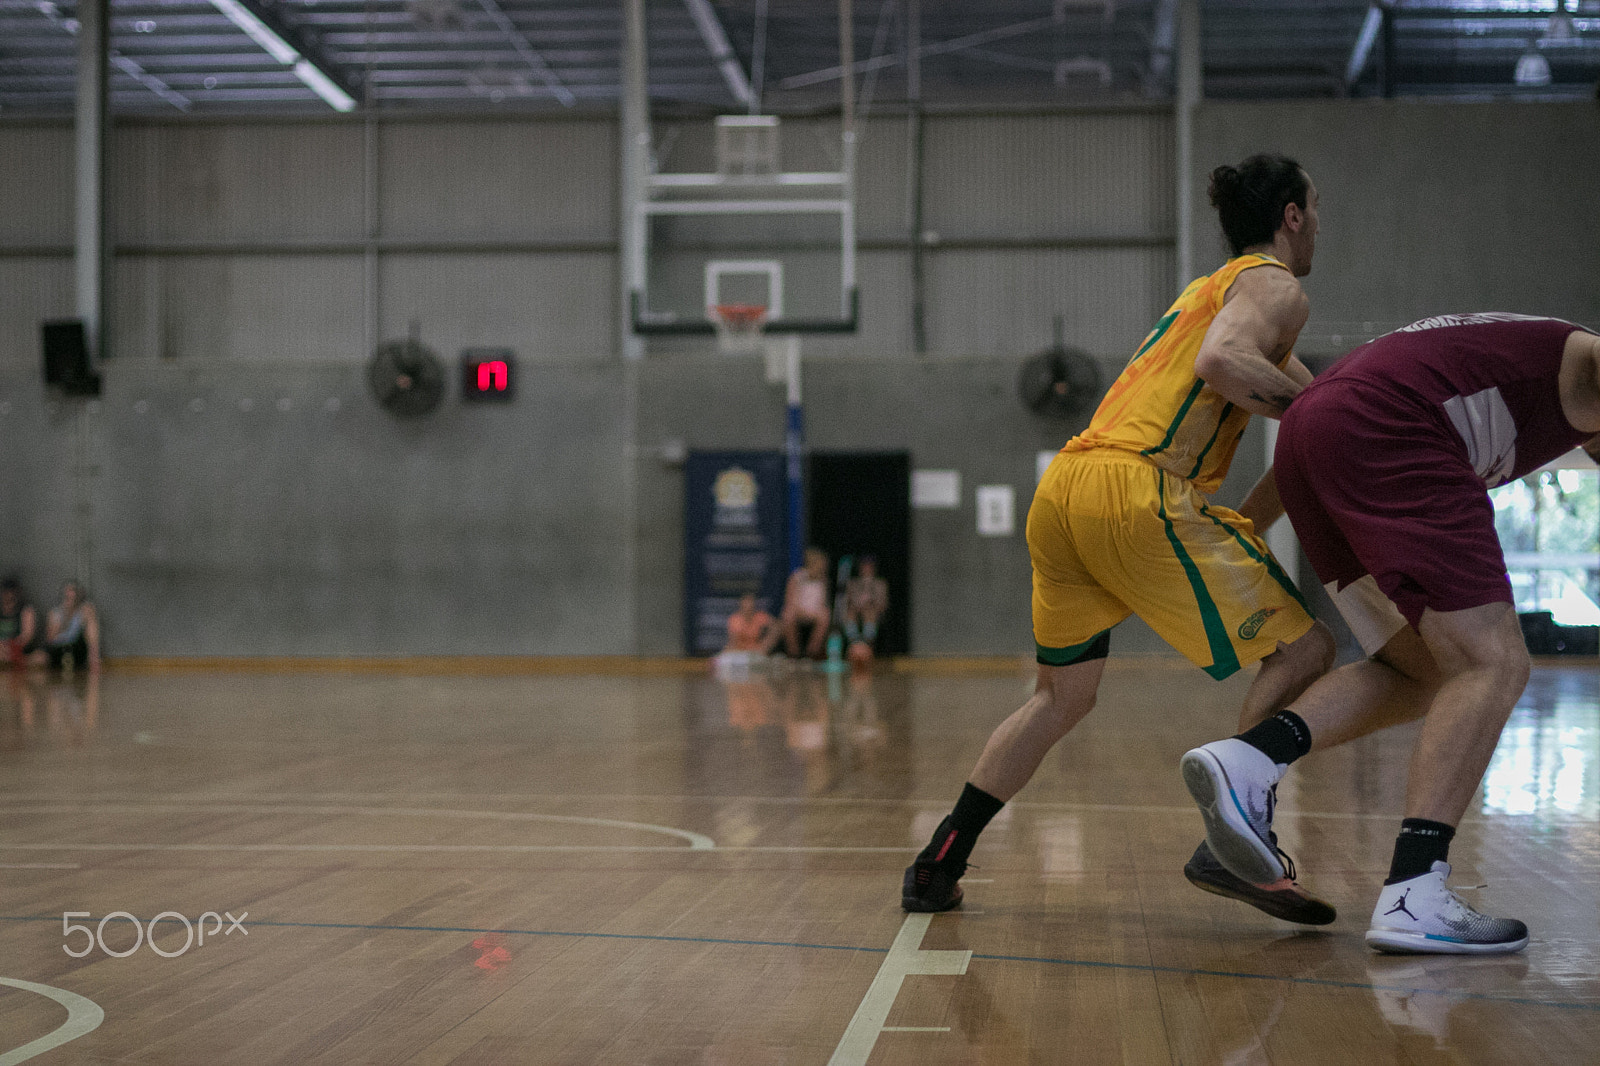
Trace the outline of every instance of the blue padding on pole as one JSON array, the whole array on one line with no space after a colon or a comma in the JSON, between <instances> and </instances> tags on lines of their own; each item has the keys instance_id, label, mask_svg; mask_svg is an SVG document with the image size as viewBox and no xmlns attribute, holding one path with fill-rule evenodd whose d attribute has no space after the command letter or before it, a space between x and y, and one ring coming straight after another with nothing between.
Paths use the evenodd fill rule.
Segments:
<instances>
[{"instance_id":1,"label":"blue padding on pole","mask_svg":"<svg viewBox=\"0 0 1600 1066\"><path fill-rule=\"evenodd\" d=\"M785 446L788 499L787 515L789 564L790 573L799 568L803 562L805 543L805 522L802 456L803 450L803 407L798 404L789 404L787 408Z\"/></svg>"}]
</instances>

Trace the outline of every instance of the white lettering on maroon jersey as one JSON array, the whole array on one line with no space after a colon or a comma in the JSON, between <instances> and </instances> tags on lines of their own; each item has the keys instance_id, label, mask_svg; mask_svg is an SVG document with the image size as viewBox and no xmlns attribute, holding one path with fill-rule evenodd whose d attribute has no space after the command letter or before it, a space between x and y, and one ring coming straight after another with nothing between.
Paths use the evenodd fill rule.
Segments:
<instances>
[{"instance_id":1,"label":"white lettering on maroon jersey","mask_svg":"<svg viewBox=\"0 0 1600 1066\"><path fill-rule=\"evenodd\" d=\"M1510 313L1490 312L1442 315L1429 317L1396 330L1395 332L1414 332L1447 327L1496 323L1527 321L1561 321L1544 316L1533 316Z\"/></svg>"}]
</instances>

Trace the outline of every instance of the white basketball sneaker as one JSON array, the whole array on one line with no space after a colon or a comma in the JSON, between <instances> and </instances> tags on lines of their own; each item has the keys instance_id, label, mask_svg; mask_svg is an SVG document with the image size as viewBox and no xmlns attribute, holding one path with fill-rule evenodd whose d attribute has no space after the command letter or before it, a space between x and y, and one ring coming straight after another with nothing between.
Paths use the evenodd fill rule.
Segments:
<instances>
[{"instance_id":1,"label":"white basketball sneaker","mask_svg":"<svg viewBox=\"0 0 1600 1066\"><path fill-rule=\"evenodd\" d=\"M1263 752L1235 737L1203 745L1186 753L1181 760L1181 774L1205 821L1208 844L1217 860L1233 874L1254 885L1271 884L1289 876L1280 858L1271 830L1276 785L1284 769Z\"/></svg>"},{"instance_id":2,"label":"white basketball sneaker","mask_svg":"<svg viewBox=\"0 0 1600 1066\"><path fill-rule=\"evenodd\" d=\"M1391 953L1482 954L1508 953L1520 950L1528 943L1528 929L1522 921L1485 916L1467 905L1445 883L1452 870L1448 863L1436 860L1429 872L1393 885L1384 885L1364 941L1374 950Z\"/></svg>"}]
</instances>

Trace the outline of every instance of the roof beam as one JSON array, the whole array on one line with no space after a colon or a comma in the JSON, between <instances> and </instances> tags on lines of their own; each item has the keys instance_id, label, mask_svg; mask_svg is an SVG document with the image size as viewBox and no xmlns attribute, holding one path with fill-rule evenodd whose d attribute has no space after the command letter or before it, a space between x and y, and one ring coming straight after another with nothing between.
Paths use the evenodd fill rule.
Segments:
<instances>
[{"instance_id":1,"label":"roof beam","mask_svg":"<svg viewBox=\"0 0 1600 1066\"><path fill-rule=\"evenodd\" d=\"M1153 30L1148 64L1149 90L1153 93L1162 93L1170 80L1176 46L1177 11L1177 0L1157 0L1153 17Z\"/></svg>"},{"instance_id":2,"label":"roof beam","mask_svg":"<svg viewBox=\"0 0 1600 1066\"><path fill-rule=\"evenodd\" d=\"M478 0L480 6L511 43L524 63L541 79L549 90L566 108L576 105L576 97L564 84L539 53L494 0Z\"/></svg>"},{"instance_id":3,"label":"roof beam","mask_svg":"<svg viewBox=\"0 0 1600 1066\"><path fill-rule=\"evenodd\" d=\"M297 78L325 102L338 111L347 112L355 108L356 102L344 86L338 68L316 47L260 5L259 0L208 0L214 7L283 66L290 67Z\"/></svg>"},{"instance_id":4,"label":"roof beam","mask_svg":"<svg viewBox=\"0 0 1600 1066\"><path fill-rule=\"evenodd\" d=\"M709 0L684 0L685 6L696 25L705 44L733 96L741 105L749 106L754 98L752 87L730 43L724 28Z\"/></svg>"},{"instance_id":5,"label":"roof beam","mask_svg":"<svg viewBox=\"0 0 1600 1066\"><path fill-rule=\"evenodd\" d=\"M985 45L1000 40L1023 35L1057 25L1057 19L1052 15L982 31L961 37L926 45L916 51L919 57L954 53ZM846 75L846 67L836 66L790 77L779 82L778 87L782 89L794 89L838 80ZM902 64L906 57L902 54L886 54L853 63L849 71L857 74Z\"/></svg>"},{"instance_id":6,"label":"roof beam","mask_svg":"<svg viewBox=\"0 0 1600 1066\"><path fill-rule=\"evenodd\" d=\"M138 62L114 49L108 49L108 60L124 73L136 80L139 84L165 102L181 111L188 112L192 107L192 101L181 93L174 90L158 77L147 72ZM55 4L47 0L37 5L37 10L56 26L73 36L77 36L78 20L65 18Z\"/></svg>"}]
</instances>

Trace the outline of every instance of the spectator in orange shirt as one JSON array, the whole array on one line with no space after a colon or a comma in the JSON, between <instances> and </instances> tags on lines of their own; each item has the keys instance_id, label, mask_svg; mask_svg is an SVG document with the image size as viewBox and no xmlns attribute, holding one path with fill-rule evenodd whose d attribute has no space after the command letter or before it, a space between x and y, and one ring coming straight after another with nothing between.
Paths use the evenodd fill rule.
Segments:
<instances>
[{"instance_id":1,"label":"spectator in orange shirt","mask_svg":"<svg viewBox=\"0 0 1600 1066\"><path fill-rule=\"evenodd\" d=\"M728 638L724 651L770 653L780 636L774 617L759 608L755 594L746 593L741 599L738 609L729 616L727 623Z\"/></svg>"}]
</instances>

